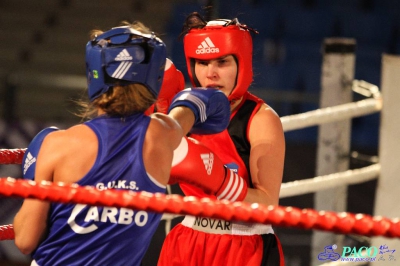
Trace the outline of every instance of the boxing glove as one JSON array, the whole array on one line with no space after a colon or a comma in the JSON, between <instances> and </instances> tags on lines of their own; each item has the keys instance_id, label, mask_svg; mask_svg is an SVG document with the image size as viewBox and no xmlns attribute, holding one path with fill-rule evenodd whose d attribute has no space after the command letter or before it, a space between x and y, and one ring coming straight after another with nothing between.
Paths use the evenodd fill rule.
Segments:
<instances>
[{"instance_id":1,"label":"boxing glove","mask_svg":"<svg viewBox=\"0 0 400 266\"><path fill-rule=\"evenodd\" d=\"M214 195L220 200L225 199L231 201L242 201L246 196L248 188L246 181L232 170L226 167L218 157L211 150L194 139L184 137L174 154L170 177L169 184L180 182L191 184L203 189L206 193Z\"/></svg>"},{"instance_id":2,"label":"boxing glove","mask_svg":"<svg viewBox=\"0 0 400 266\"><path fill-rule=\"evenodd\" d=\"M178 106L184 106L190 108L193 112L195 116L195 122L190 132L194 134L213 134L221 132L228 127L230 119L230 105L228 99L223 92L213 88L202 88L187 88L177 94L173 99L168 112Z\"/></svg>"},{"instance_id":3,"label":"boxing glove","mask_svg":"<svg viewBox=\"0 0 400 266\"><path fill-rule=\"evenodd\" d=\"M146 110L145 114L149 115L155 112L160 112L165 114L168 112L168 108L173 98L176 94L184 89L185 85L184 78L182 72L177 69L171 60L167 58L165 68L163 81L156 102L147 110Z\"/></svg>"}]
</instances>

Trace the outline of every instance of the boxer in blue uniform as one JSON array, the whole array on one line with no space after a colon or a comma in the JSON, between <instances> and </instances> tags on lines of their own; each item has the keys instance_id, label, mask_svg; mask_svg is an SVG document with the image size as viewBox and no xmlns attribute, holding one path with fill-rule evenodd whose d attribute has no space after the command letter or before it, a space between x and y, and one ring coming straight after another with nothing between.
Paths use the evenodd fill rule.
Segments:
<instances>
[{"instance_id":1,"label":"boxer in blue uniform","mask_svg":"<svg viewBox=\"0 0 400 266\"><path fill-rule=\"evenodd\" d=\"M114 189L156 193L165 191L168 182L186 182L197 185L212 194L218 195L229 189L230 180L237 177L221 163L215 163L213 172L199 179L194 176L176 176L170 181L170 170L185 163L188 150L199 149L199 152L211 152L204 147L184 137L189 132L208 134L219 132L225 129L229 122L229 101L224 94L215 89L199 88L186 89L178 93L172 101L168 115L159 113L147 115L147 110L155 103L162 84L166 59L166 49L164 43L139 22L131 24L127 23L105 32L93 31L92 38L86 45L86 62L89 102L86 114L96 114L85 122L63 130L48 128L40 132L29 145L23 160L23 177L38 182L43 181L73 183L83 186L92 186L100 190ZM14 220L15 243L22 253L32 255L32 265L139 265L161 218L161 214L124 208L52 203L26 198ZM199 155L191 161L202 161Z\"/></svg>"}]
</instances>

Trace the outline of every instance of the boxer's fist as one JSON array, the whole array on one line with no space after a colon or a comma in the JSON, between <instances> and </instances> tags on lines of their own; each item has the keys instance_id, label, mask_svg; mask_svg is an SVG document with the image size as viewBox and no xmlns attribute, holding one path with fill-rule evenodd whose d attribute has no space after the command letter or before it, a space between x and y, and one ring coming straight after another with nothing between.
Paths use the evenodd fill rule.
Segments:
<instances>
[{"instance_id":1,"label":"boxer's fist","mask_svg":"<svg viewBox=\"0 0 400 266\"><path fill-rule=\"evenodd\" d=\"M212 88L188 88L176 94L169 108L169 111L178 106L184 106L189 108L193 111L195 118L195 122L190 132L194 134L211 134L218 133L227 128L230 120L230 105L228 99L223 92Z\"/></svg>"}]
</instances>

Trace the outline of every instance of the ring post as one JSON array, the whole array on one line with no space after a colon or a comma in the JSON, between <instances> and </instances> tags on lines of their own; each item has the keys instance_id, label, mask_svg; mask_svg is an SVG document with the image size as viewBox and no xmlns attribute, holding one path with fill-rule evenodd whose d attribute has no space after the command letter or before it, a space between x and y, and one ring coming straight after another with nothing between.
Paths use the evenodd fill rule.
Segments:
<instances>
[{"instance_id":1,"label":"ring post","mask_svg":"<svg viewBox=\"0 0 400 266\"><path fill-rule=\"evenodd\" d=\"M326 38L323 44L323 55L320 102L320 108L324 108L352 102L352 83L354 79L355 65L355 53L356 43L355 39L345 38ZM318 176L341 172L349 169L349 158L351 134L351 119L324 124L319 126L318 137L316 175ZM347 207L347 185L321 191L314 194L314 208L317 210L327 210L339 212L346 211ZM335 244L341 247L345 236L326 232L313 231L311 251L311 257L312 265L317 265L321 263L318 259L318 254L322 252L325 246Z\"/></svg>"},{"instance_id":2,"label":"ring post","mask_svg":"<svg viewBox=\"0 0 400 266\"><path fill-rule=\"evenodd\" d=\"M380 120L379 153L379 158L381 166L381 170L376 191L374 211L374 215L379 216L384 216L390 218L400 218L400 209L399 205L400 199L399 187L400 181L400 122L399 109L398 105L400 101L400 56L390 55L384 54L382 58L381 83L383 106L381 113ZM372 238L371 246L379 247L386 245L389 251L396 250L392 255L396 261L390 260L387 253L383 257L386 261L379 260L380 254L376 261L370 264L376 266L394 264L400 263L400 241L397 239L391 239L379 237Z\"/></svg>"}]
</instances>

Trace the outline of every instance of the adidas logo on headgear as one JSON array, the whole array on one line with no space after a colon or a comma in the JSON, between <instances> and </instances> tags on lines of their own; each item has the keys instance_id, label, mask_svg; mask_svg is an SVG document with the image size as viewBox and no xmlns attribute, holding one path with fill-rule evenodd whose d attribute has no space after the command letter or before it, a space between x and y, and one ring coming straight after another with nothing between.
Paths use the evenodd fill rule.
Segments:
<instances>
[{"instance_id":1,"label":"adidas logo on headgear","mask_svg":"<svg viewBox=\"0 0 400 266\"><path fill-rule=\"evenodd\" d=\"M196 54L217 53L219 53L219 48L216 48L215 46L209 37L206 37L201 43L198 47L197 51L196 49Z\"/></svg>"},{"instance_id":2,"label":"adidas logo on headgear","mask_svg":"<svg viewBox=\"0 0 400 266\"><path fill-rule=\"evenodd\" d=\"M132 60L132 56L130 56L130 55L126 49L123 50L119 53L115 59L115 61L123 61Z\"/></svg>"},{"instance_id":3,"label":"adidas logo on headgear","mask_svg":"<svg viewBox=\"0 0 400 266\"><path fill-rule=\"evenodd\" d=\"M118 67L113 73L111 76L114 78L120 79L124 79L123 78L131 66L132 64L131 60L134 59L130 55L126 49L124 49L118 54L114 60L117 61L124 61L126 62L121 62Z\"/></svg>"}]
</instances>

